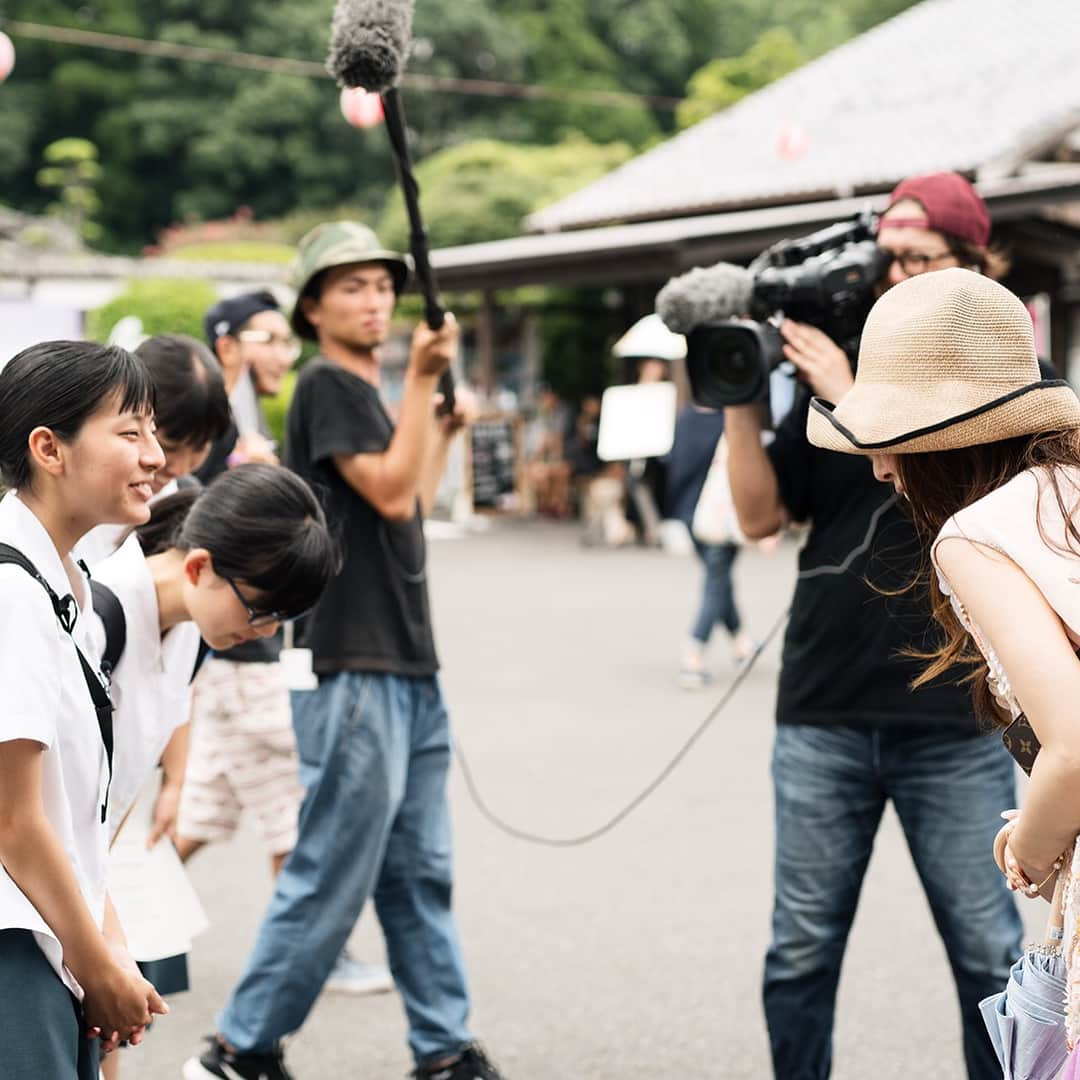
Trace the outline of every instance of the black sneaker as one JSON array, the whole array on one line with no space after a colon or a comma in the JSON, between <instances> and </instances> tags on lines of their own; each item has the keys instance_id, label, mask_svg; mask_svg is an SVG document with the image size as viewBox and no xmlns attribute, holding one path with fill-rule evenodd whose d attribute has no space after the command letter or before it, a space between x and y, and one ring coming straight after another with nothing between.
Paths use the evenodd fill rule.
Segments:
<instances>
[{"instance_id":1,"label":"black sneaker","mask_svg":"<svg viewBox=\"0 0 1080 1080\"><path fill-rule=\"evenodd\" d=\"M191 1058L185 1063L182 1073L184 1080L295 1080L285 1067L280 1044L269 1054L250 1054L229 1052L213 1035L206 1038L210 1045L201 1056Z\"/></svg>"},{"instance_id":2,"label":"black sneaker","mask_svg":"<svg viewBox=\"0 0 1080 1080\"><path fill-rule=\"evenodd\" d=\"M479 1045L474 1043L465 1048L458 1060L451 1064L436 1068L430 1067L420 1067L411 1075L418 1080L507 1080L487 1057Z\"/></svg>"}]
</instances>

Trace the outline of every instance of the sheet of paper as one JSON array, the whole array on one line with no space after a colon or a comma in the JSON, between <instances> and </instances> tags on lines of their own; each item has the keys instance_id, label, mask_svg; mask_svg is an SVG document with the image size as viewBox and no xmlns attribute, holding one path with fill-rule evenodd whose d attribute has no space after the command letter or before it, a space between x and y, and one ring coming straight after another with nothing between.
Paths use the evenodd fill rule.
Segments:
<instances>
[{"instance_id":1,"label":"sheet of paper","mask_svg":"<svg viewBox=\"0 0 1080 1080\"><path fill-rule=\"evenodd\" d=\"M622 461L662 456L668 453L673 445L677 408L677 388L673 382L655 383L610 387L603 393L598 438L598 455L602 461Z\"/></svg>"},{"instance_id":2,"label":"sheet of paper","mask_svg":"<svg viewBox=\"0 0 1080 1080\"><path fill-rule=\"evenodd\" d=\"M149 834L154 803L159 789L159 776L155 774L142 792L110 851L108 873L108 889L128 939L131 954L138 961L158 960L190 951L192 939L208 927L208 920L175 849L166 838L147 851L146 842Z\"/></svg>"}]
</instances>

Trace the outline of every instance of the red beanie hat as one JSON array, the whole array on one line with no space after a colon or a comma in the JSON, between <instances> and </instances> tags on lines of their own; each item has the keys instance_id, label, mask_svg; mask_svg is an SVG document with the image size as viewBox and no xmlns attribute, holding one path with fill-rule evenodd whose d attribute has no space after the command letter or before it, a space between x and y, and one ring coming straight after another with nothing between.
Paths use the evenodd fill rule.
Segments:
<instances>
[{"instance_id":1,"label":"red beanie hat","mask_svg":"<svg viewBox=\"0 0 1080 1080\"><path fill-rule=\"evenodd\" d=\"M904 199L912 199L922 206L926 214L928 228L955 236L980 247L985 247L989 240L991 228L989 213L984 202L967 179L954 172L940 172L906 179L895 188L889 199L889 208Z\"/></svg>"}]
</instances>

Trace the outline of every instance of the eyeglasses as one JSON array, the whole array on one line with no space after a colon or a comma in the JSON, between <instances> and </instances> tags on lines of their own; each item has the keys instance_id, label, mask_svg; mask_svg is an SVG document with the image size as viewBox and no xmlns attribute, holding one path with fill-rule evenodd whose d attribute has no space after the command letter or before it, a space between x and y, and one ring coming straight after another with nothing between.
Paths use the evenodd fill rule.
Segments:
<instances>
[{"instance_id":1,"label":"eyeglasses","mask_svg":"<svg viewBox=\"0 0 1080 1080\"><path fill-rule=\"evenodd\" d=\"M260 611L252 607L248 600L243 596L234 580L226 575L219 575L226 581L247 612L249 625L253 628L263 628L278 622L286 621L290 617L287 612L277 611Z\"/></svg>"},{"instance_id":2,"label":"eyeglasses","mask_svg":"<svg viewBox=\"0 0 1080 1080\"><path fill-rule=\"evenodd\" d=\"M302 343L297 337L290 335L280 335L268 330L249 329L240 331L235 335L238 340L254 344L266 345L279 348L286 353L291 361L298 359L302 350Z\"/></svg>"},{"instance_id":3,"label":"eyeglasses","mask_svg":"<svg viewBox=\"0 0 1080 1080\"><path fill-rule=\"evenodd\" d=\"M886 249L887 253L895 263L899 264L904 273L911 277L924 273L930 268L930 264L946 258L954 257L953 252L947 250L934 254L928 254L912 252L894 253Z\"/></svg>"}]
</instances>

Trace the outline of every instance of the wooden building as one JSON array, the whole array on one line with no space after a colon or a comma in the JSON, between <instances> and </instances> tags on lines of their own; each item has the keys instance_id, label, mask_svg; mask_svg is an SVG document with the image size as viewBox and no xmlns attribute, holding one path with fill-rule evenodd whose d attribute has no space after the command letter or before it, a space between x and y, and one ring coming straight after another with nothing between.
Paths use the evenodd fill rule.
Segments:
<instances>
[{"instance_id":1,"label":"wooden building","mask_svg":"<svg viewBox=\"0 0 1080 1080\"><path fill-rule=\"evenodd\" d=\"M440 251L435 262L446 288L484 290L496 306L499 290L526 284L598 285L619 290L627 324L651 308L656 289L672 275L720 260L747 261L775 240L807 233L868 206L880 208L893 186L905 176L944 170L957 170L973 180L991 208L995 239L1010 251L1014 267L1005 284L1034 301L1045 353L1080 386L1080 5L1074 0L1030 0L1019 8L1014 0L926 0L916 6L669 140L527 220L522 237Z\"/></svg>"}]
</instances>

